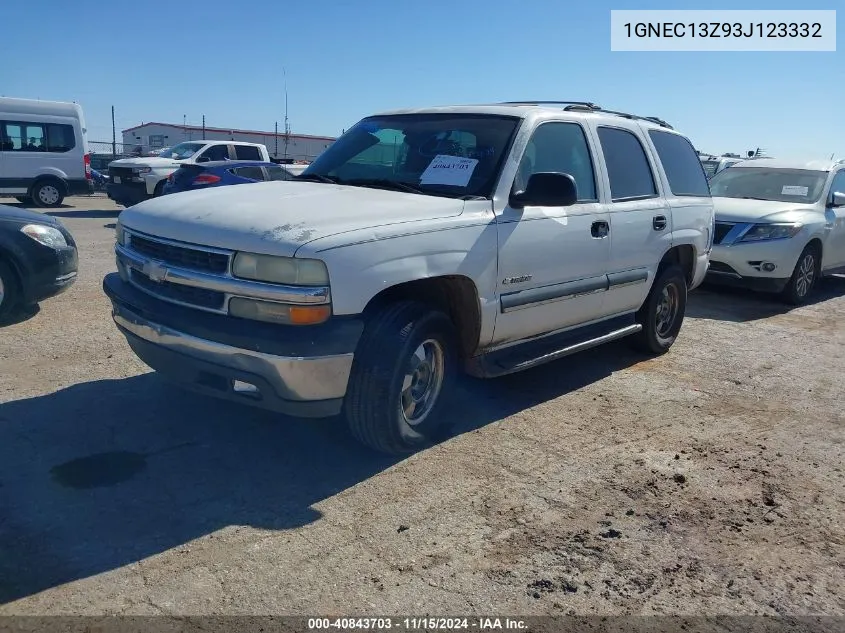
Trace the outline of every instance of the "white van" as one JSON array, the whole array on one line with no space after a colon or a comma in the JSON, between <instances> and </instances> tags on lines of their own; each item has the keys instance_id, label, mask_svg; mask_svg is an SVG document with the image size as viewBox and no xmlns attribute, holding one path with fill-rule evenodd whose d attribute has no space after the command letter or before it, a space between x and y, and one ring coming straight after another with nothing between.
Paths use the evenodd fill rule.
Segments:
<instances>
[{"instance_id":1,"label":"white van","mask_svg":"<svg viewBox=\"0 0 845 633\"><path fill-rule=\"evenodd\" d=\"M76 103L56 102L0 97L0 195L10 195L25 203L31 202L40 207L58 207L66 196L92 193L93 189L85 123L81 107Z\"/></svg>"}]
</instances>

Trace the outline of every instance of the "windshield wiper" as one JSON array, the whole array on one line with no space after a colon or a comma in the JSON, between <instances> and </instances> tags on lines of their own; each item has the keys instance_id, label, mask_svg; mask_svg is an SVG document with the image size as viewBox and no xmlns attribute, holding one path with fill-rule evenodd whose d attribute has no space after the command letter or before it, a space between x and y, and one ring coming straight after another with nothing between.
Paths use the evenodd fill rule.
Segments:
<instances>
[{"instance_id":1,"label":"windshield wiper","mask_svg":"<svg viewBox=\"0 0 845 633\"><path fill-rule=\"evenodd\" d=\"M339 184L340 179L334 177L326 176L318 174L300 174L295 176L294 175L294 180L306 180L326 183L329 184Z\"/></svg>"},{"instance_id":2,"label":"windshield wiper","mask_svg":"<svg viewBox=\"0 0 845 633\"><path fill-rule=\"evenodd\" d=\"M343 182L345 185L369 187L390 189L409 193L422 194L426 193L421 189L405 182L389 180L390 179L351 179Z\"/></svg>"}]
</instances>

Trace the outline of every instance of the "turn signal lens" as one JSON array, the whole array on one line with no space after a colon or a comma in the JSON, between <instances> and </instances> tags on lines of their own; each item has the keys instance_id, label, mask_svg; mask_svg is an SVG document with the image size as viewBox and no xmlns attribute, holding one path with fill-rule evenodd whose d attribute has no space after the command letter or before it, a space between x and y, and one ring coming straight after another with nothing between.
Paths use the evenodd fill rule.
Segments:
<instances>
[{"instance_id":1,"label":"turn signal lens","mask_svg":"<svg viewBox=\"0 0 845 633\"><path fill-rule=\"evenodd\" d=\"M331 315L331 309L330 305L308 306L299 306L266 301L249 299L240 297L232 297L229 303L229 314L241 318L288 325L313 325L325 322Z\"/></svg>"}]
</instances>

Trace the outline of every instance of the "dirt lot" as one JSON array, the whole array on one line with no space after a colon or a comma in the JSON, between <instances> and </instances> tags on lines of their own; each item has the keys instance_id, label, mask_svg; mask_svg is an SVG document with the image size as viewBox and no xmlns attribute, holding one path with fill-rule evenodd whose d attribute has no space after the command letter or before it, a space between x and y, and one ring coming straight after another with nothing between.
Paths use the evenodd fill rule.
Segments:
<instances>
[{"instance_id":1,"label":"dirt lot","mask_svg":"<svg viewBox=\"0 0 845 633\"><path fill-rule=\"evenodd\" d=\"M351 614L624 614L845 614L845 410L845 278L827 280L815 304L794 310L746 293L693 292L680 339L668 356L645 361L619 343L499 381L471 383L465 390L461 424L444 443L402 461L373 455L349 441L336 420L299 421L191 395L162 383L135 358L113 325L100 282L114 268L112 250L116 208L104 198L89 198L55 211L75 235L80 247L80 279L70 292L42 304L40 313L0 331L0 614Z\"/></svg>"}]
</instances>

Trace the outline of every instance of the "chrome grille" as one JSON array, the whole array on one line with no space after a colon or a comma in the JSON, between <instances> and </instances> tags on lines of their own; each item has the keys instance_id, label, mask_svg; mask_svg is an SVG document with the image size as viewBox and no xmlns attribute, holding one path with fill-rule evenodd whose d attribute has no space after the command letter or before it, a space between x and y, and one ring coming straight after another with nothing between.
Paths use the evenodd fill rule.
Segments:
<instances>
[{"instance_id":1,"label":"chrome grille","mask_svg":"<svg viewBox=\"0 0 845 633\"><path fill-rule=\"evenodd\" d=\"M225 274L228 270L230 256L228 254L177 245L148 238L132 233L130 237L130 248L135 251L151 258L172 266L198 271L219 274Z\"/></svg>"},{"instance_id":2,"label":"chrome grille","mask_svg":"<svg viewBox=\"0 0 845 633\"><path fill-rule=\"evenodd\" d=\"M131 270L131 281L137 286L149 293L164 299L195 307L200 307L215 310L222 310L225 302L225 294L221 292L164 281L158 282L152 280L147 276L136 270Z\"/></svg>"}]
</instances>

